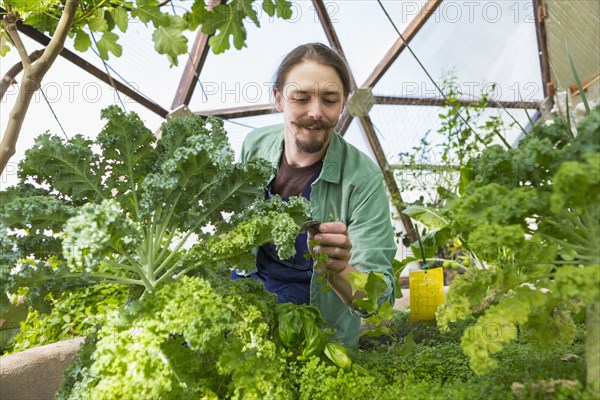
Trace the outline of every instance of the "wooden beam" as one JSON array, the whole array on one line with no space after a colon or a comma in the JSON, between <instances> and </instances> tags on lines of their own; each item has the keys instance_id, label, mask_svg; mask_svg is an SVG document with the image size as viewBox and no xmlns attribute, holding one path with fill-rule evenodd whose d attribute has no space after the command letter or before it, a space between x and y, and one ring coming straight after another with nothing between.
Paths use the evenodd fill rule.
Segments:
<instances>
[{"instance_id":1,"label":"wooden beam","mask_svg":"<svg viewBox=\"0 0 600 400\"><path fill-rule=\"evenodd\" d=\"M252 116L264 115L277 113L275 107L271 104L267 104L265 105L257 105L211 110L200 111L194 112L195 115L204 116L208 116L210 115L225 119L230 119L247 117Z\"/></svg>"},{"instance_id":2,"label":"wooden beam","mask_svg":"<svg viewBox=\"0 0 600 400\"><path fill-rule=\"evenodd\" d=\"M353 117L347 109L342 113L342 114L338 121L338 122L335 129L341 136L344 136L352 121L353 121Z\"/></svg>"},{"instance_id":3,"label":"wooden beam","mask_svg":"<svg viewBox=\"0 0 600 400\"><path fill-rule=\"evenodd\" d=\"M345 60L350 72L351 85L352 89L356 88L356 81L353 75L342 47L339 39L332 23L323 0L311 0L316 11L329 43L331 47L335 49ZM353 118L346 107L340 118L336 127L336 131L343 137L352 121Z\"/></svg>"},{"instance_id":4,"label":"wooden beam","mask_svg":"<svg viewBox=\"0 0 600 400\"><path fill-rule=\"evenodd\" d=\"M438 106L442 107L447 105L444 99L432 98L412 98L404 97L382 96L375 96L375 102L379 105L405 105L428 106ZM487 107L492 108L498 108L503 107L509 109L523 108L526 109L539 109L540 105L540 102L525 101L523 102L512 102L500 101L498 102L489 102ZM477 104L477 101L461 100L460 103L461 106L471 106Z\"/></svg>"},{"instance_id":5,"label":"wooden beam","mask_svg":"<svg viewBox=\"0 0 600 400\"><path fill-rule=\"evenodd\" d=\"M378 164L383 174L385 182L389 190L395 206L398 212L406 231L407 236L412 243L416 242L417 238L412 221L407 215L403 214L403 210L405 209L403 200L395 179L387 161L387 159L378 139L370 117L366 116L367 117L358 117L376 158Z\"/></svg>"},{"instance_id":6,"label":"wooden beam","mask_svg":"<svg viewBox=\"0 0 600 400\"><path fill-rule=\"evenodd\" d=\"M552 81L549 60L549 56L547 44L547 38L545 22L547 15L547 6L544 2L544 0L533 0L534 16L536 27L536 32L540 65L542 78L543 93L545 98L554 96L555 87Z\"/></svg>"},{"instance_id":7,"label":"wooden beam","mask_svg":"<svg viewBox=\"0 0 600 400\"><path fill-rule=\"evenodd\" d=\"M129 97L160 116L165 119L169 112L156 103L137 92L128 86L114 79L103 71L88 62L76 54L65 48L60 53L61 56L112 87ZM50 42L50 38L36 29L19 21L17 24L17 29L28 37L46 47ZM5 13L6 11L0 7L0 13Z\"/></svg>"},{"instance_id":8,"label":"wooden beam","mask_svg":"<svg viewBox=\"0 0 600 400\"><path fill-rule=\"evenodd\" d=\"M362 86L363 87L374 87L376 84L397 58L406 47L406 43L399 37L394 44L366 80ZM404 31L403 36L409 44L425 23L439 6L443 0L427 0L419 12Z\"/></svg>"},{"instance_id":9,"label":"wooden beam","mask_svg":"<svg viewBox=\"0 0 600 400\"><path fill-rule=\"evenodd\" d=\"M340 53L345 60L346 58L342 48L341 43L334 28L330 18L323 0L312 0L313 5L318 16L321 24L324 30L326 36L331 47Z\"/></svg>"},{"instance_id":10,"label":"wooden beam","mask_svg":"<svg viewBox=\"0 0 600 400\"><path fill-rule=\"evenodd\" d=\"M177 91L173 100L171 108L174 109L182 105L189 105L196 85L210 49L208 41L211 35L203 34L199 28L190 56L187 61L186 65L181 77Z\"/></svg>"},{"instance_id":11,"label":"wooden beam","mask_svg":"<svg viewBox=\"0 0 600 400\"><path fill-rule=\"evenodd\" d=\"M189 105L202 69L206 60L210 48L208 42L212 35L207 35L201 32L201 27L198 26L196 38L185 68L182 74L179 85L172 103L171 110L176 109L182 105ZM208 11L212 11L217 4L226 4L227 0L208 1L206 6Z\"/></svg>"}]
</instances>

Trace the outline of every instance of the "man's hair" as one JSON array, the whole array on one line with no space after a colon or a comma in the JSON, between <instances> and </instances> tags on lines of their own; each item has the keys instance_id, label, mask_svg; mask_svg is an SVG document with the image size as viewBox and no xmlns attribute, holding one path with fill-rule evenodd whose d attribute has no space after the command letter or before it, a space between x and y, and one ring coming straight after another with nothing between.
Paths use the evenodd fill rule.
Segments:
<instances>
[{"instance_id":1,"label":"man's hair","mask_svg":"<svg viewBox=\"0 0 600 400\"><path fill-rule=\"evenodd\" d=\"M280 65L276 73L274 86L280 91L283 91L286 78L290 71L297 65L307 62L314 62L318 64L329 66L336 70L342 83L344 94L344 98L348 96L353 88L348 66L343 57L339 55L336 51L321 43L316 42L301 45L292 50L284 59Z\"/></svg>"}]
</instances>

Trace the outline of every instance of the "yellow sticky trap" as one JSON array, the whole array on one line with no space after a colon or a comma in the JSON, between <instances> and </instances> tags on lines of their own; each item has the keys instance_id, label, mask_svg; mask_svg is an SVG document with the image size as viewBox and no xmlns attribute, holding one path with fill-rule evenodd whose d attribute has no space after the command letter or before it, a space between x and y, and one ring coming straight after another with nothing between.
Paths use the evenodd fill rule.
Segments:
<instances>
[{"instance_id":1,"label":"yellow sticky trap","mask_svg":"<svg viewBox=\"0 0 600 400\"><path fill-rule=\"evenodd\" d=\"M418 321L431 320L435 319L435 313L440 305L444 303L443 276L443 268L437 268L429 270L410 272L409 277L410 305L410 317L411 321Z\"/></svg>"}]
</instances>

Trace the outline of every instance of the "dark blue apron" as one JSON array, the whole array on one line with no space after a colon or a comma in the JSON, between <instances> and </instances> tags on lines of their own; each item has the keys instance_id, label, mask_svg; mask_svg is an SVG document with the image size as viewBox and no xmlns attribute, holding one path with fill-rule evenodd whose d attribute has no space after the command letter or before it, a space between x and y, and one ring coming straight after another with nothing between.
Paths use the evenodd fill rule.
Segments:
<instances>
[{"instance_id":1,"label":"dark blue apron","mask_svg":"<svg viewBox=\"0 0 600 400\"><path fill-rule=\"evenodd\" d=\"M294 256L285 260L279 259L275 244L266 244L259 247L256 262L257 271L247 276L263 281L266 291L277 294L279 303L310 304L310 283L314 265L312 258L307 259L305 255L309 253L307 242L307 232L297 236L295 244L296 252ZM303 190L301 196L310 201L311 186L321 172L320 168L314 175ZM266 198L270 200L273 196L271 192L271 184L269 184L266 193ZM232 273L232 279L237 279L244 276L238 275L234 269ZM287 197L282 197L283 201L288 201Z\"/></svg>"}]
</instances>

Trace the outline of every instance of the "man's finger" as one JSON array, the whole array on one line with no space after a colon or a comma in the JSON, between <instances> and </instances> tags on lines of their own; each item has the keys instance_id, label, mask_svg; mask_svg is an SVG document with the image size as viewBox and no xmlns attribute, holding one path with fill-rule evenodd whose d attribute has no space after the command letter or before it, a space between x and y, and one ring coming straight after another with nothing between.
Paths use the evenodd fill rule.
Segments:
<instances>
[{"instance_id":1,"label":"man's finger","mask_svg":"<svg viewBox=\"0 0 600 400\"><path fill-rule=\"evenodd\" d=\"M343 234L347 234L347 226L344 224L340 222L330 222L328 223L321 223L319 227L319 231L322 233L330 233Z\"/></svg>"},{"instance_id":2,"label":"man's finger","mask_svg":"<svg viewBox=\"0 0 600 400\"><path fill-rule=\"evenodd\" d=\"M340 234L328 234L320 233L313 238L320 242L318 243L328 246L336 246L346 248L348 249L352 247L351 243L349 239L346 235Z\"/></svg>"},{"instance_id":3,"label":"man's finger","mask_svg":"<svg viewBox=\"0 0 600 400\"><path fill-rule=\"evenodd\" d=\"M340 247L334 246L327 246L319 245L312 250L317 253L323 253L328 255L328 257L343 260L347 260L350 256L350 252L346 249Z\"/></svg>"}]
</instances>

